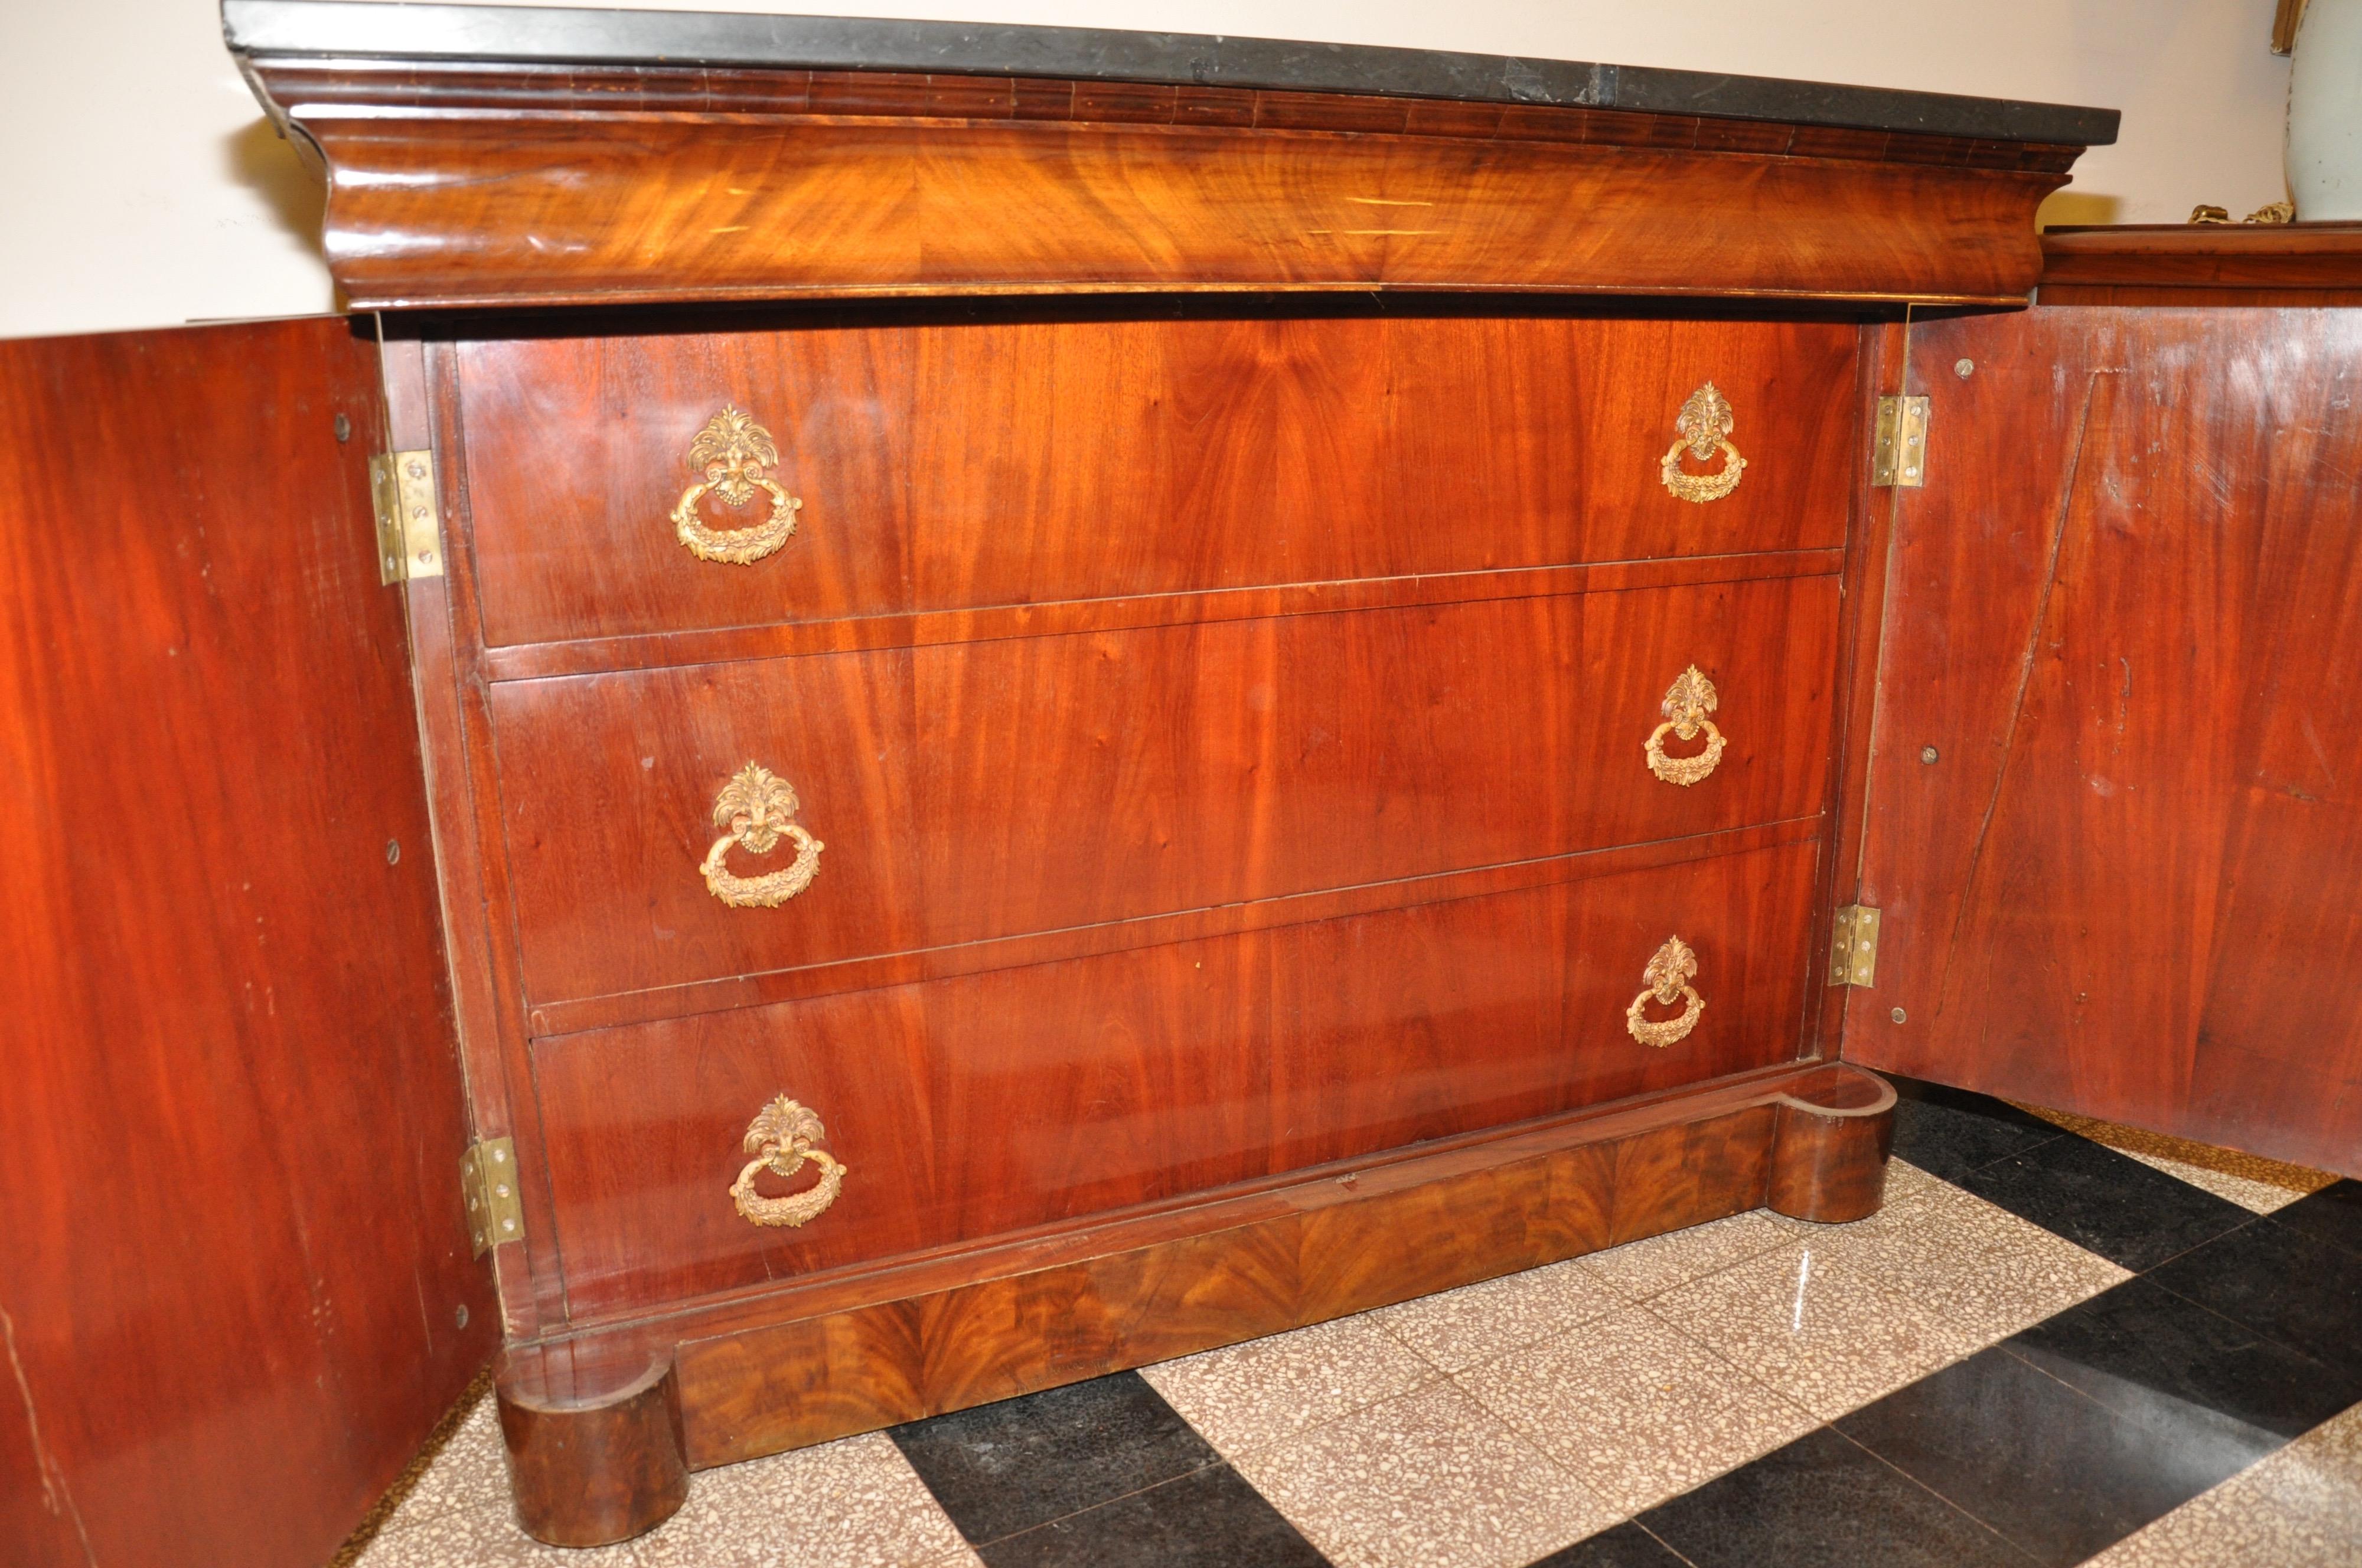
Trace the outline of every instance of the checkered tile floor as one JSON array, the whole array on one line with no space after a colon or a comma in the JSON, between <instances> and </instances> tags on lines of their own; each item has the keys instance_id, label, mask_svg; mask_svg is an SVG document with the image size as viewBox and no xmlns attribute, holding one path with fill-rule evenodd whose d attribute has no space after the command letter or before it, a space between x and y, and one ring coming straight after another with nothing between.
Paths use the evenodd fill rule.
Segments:
<instances>
[{"instance_id":1,"label":"checkered tile floor","mask_svg":"<svg viewBox=\"0 0 2362 1568\"><path fill-rule=\"evenodd\" d=\"M1884 1211L1853 1226L1815 1227L1760 1212L1336 1322L698 1476L679 1517L628 1546L576 1553L535 1546L511 1523L490 1405L476 1409L358 1558L363 1568L566 1562L579 1568L846 1568L909 1564L1002 1568L1760 1568L2101 1564L2106 1568L2362 1565L2362 1184L1949 1091L1905 1085Z\"/></svg>"}]
</instances>

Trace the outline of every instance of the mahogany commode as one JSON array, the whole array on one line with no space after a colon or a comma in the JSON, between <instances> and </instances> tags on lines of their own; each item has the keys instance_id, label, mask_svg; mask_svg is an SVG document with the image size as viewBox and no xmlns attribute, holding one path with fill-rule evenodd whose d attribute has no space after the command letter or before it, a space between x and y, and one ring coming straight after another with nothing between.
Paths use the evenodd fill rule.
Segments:
<instances>
[{"instance_id":1,"label":"mahogany commode","mask_svg":"<svg viewBox=\"0 0 2362 1568\"><path fill-rule=\"evenodd\" d=\"M818 1440L1355 1310L1771 1201L1805 1213L1866 1212L1883 1140L1807 1136L1794 1106L1882 1122L1887 1100L1815 1066L1849 547L1866 451L1862 306L1785 315L1569 304L1569 291L1980 300L2021 296L2038 261L2025 223L2074 150L2086 111L2025 112L2052 140L1920 133L1956 104L1895 98L1868 125L1816 124L1799 93L1753 113L1690 116L1617 107L1586 76L1562 105L1492 92L1314 93L1271 82L1209 39L1137 55L1121 83L779 57L764 22L684 69L539 59L581 20L500 19L502 62L428 60L432 26L373 44L332 17L231 7L234 44L330 177L330 251L356 304L420 307L663 301L676 308L595 317L386 317L396 448L428 455L448 575L411 584L414 613L448 618L448 645L421 647L430 751L466 758L466 788L437 789L478 1133L513 1140L524 1238L502 1268L510 1341L503 1394L528 1528L568 1541L628 1533L676 1506L578 1507L568 1464L621 1463L610 1439L551 1450L544 1434L655 1399L677 1407L691 1466ZM1168 291L1085 306L1053 300L718 315L743 297ZM789 25L783 45L958 53L956 29ZM1482 307L1435 294L1328 303L1272 289L1551 291L1557 299Z\"/></svg>"},{"instance_id":2,"label":"mahogany commode","mask_svg":"<svg viewBox=\"0 0 2362 1568\"><path fill-rule=\"evenodd\" d=\"M0 660L48 735L67 736L110 685L170 694L157 735L35 748L41 804L0 827L109 887L97 834L50 846L36 825L72 810L150 821L141 747L237 778L244 879L270 889L384 1006L340 1019L332 987L279 987L259 1031L232 984L193 997L172 1025L306 1115L340 1116L361 1088L397 1102L384 1131L290 1143L319 1176L230 1188L346 1267L286 1342L415 1386L341 1374L349 1445L259 1551L316 1562L491 1351L523 1521L557 1543L622 1540L679 1507L692 1471L1326 1320L1760 1207L1827 1222L1876 1209L1895 1099L1869 1063L2338 1165L2362 1099L2301 1107L2283 1062L2270 1120L2243 1119L2215 1041L2259 1060L2337 988L2289 1004L2225 955L2194 1078L2141 1066L2181 1012L2061 1010L2062 979L2007 970L2026 925L2096 930L2095 962L2139 967L2103 904L2112 860L2031 892L2065 798L2112 851L2115 806L2073 783L2097 699L2039 649L2113 646L2129 613L2081 575L2125 530L2103 507L2148 427L2115 367L2151 343L2252 356L2255 313L2164 313L2149 337L2022 308L2046 266L2032 214L2112 112L1544 61L1050 28L229 0L229 45L271 115L326 179L328 258L358 319L176 334L160 392L143 346L5 345L6 491L48 529L20 551L24 624L106 580L172 584L88 679ZM78 1180L72 1140L176 1121L169 1077L111 1075L104 965L138 935L61 947L72 922L10 911L54 963L53 1034L38 1121L0 1122L44 1178L24 1212L76 1316L16 1317L30 1391L113 1299L88 1262L107 1206L163 1200L145 1161ZM205 614L207 557L166 531L105 408L131 399L224 430L178 472L204 531L238 525L227 495L323 508L272 588L252 552L222 558L239 591L283 596L273 636L316 659L270 767L265 710L225 709L212 762L174 661L252 662L255 640ZM37 1562L67 1562L78 1529L133 1562L213 1549L226 1459L153 1474L130 1511L86 1467L126 1441L94 1395L89 1424L47 1419L28 1499L83 1476L78 1518L30 1501ZM2175 775L2219 803L2226 866L2334 854L2352 798L2302 772L2279 688L2251 703L2270 788L2223 766ZM2333 640L2356 623L2328 533L2309 534L2272 511L2257 597L2295 593ZM217 1226L143 1236L140 1265L201 1302L236 1266ZM2325 955L2340 917L2250 873L2235 894ZM243 1320L212 1309L125 1357L127 1391ZM247 953L228 904L122 912ZM2279 483L2346 470L2334 419ZM2055 1051L2010 1034L2019 1016L2075 1032ZM239 405L284 425L269 444L230 433ZM2165 471L2151 514L2210 497ZM2332 717L2354 704L2334 671L2310 689ZM258 1133L218 1157L287 1165Z\"/></svg>"}]
</instances>

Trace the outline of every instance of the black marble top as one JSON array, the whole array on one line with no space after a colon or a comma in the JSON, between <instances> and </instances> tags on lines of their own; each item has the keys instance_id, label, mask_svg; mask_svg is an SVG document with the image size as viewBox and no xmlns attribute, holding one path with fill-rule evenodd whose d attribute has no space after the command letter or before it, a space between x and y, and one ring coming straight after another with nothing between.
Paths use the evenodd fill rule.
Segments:
<instances>
[{"instance_id":1,"label":"black marble top","mask_svg":"<svg viewBox=\"0 0 2362 1568\"><path fill-rule=\"evenodd\" d=\"M1694 72L1383 47L1105 29L784 16L315 0L223 0L226 39L237 55L474 61L533 63L681 64L1066 78L1597 107L2015 140L2097 145L2114 141L2120 116L2114 110Z\"/></svg>"}]
</instances>

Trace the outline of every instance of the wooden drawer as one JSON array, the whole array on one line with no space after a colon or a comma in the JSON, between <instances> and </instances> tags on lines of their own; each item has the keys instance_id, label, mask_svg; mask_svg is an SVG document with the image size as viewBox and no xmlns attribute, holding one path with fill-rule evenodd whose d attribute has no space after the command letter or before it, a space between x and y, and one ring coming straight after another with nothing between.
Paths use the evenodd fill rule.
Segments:
<instances>
[{"instance_id":1,"label":"wooden drawer","mask_svg":"<svg viewBox=\"0 0 2362 1568\"><path fill-rule=\"evenodd\" d=\"M806 990L877 982L837 966L869 957L1052 933L1010 963L1062 955L1105 922L1506 866L1581 851L1808 817L1821 810L1827 777L1838 585L1820 577L1310 615L502 683L492 697L526 991L534 1004L727 982L734 977L798 970ZM716 797L750 759L793 786L801 826L825 845L811 885L778 907L732 907L710 889L700 867L717 836ZM1654 778L1643 756L1670 684L1694 662L1717 684L1726 751L1712 776L1685 788ZM747 878L790 865L796 845L784 839L766 855L725 849L728 874ZM1451 886L1409 886L1380 897L1407 903L1451 893ZM720 1004L690 997L630 1016ZM570 1026L551 1011L535 1032Z\"/></svg>"},{"instance_id":2,"label":"wooden drawer","mask_svg":"<svg viewBox=\"0 0 2362 1568\"><path fill-rule=\"evenodd\" d=\"M468 510L487 643L498 646L962 608L1658 557L1832 547L1841 544L1856 460L1855 329L1849 325L1519 317L1001 321L881 326L875 314L789 330L711 336L557 337L461 344L458 359ZM672 514L694 480L691 443L726 403L754 417L777 442L768 479L802 503L793 537L750 565L698 558L679 538ZM1733 492L1704 503L1674 497L1659 476L1683 401L1710 379L1728 396L1746 467ZM695 513L716 530L756 525L774 503L761 491L734 511L704 495Z\"/></svg>"},{"instance_id":3,"label":"wooden drawer","mask_svg":"<svg viewBox=\"0 0 2362 1568\"><path fill-rule=\"evenodd\" d=\"M1817 841L1802 834L1773 848L1681 862L1676 849L1626 852L1626 870L1552 886L927 983L899 986L537 1042L535 1063L557 1234L573 1312L589 1317L990 1236L1758 1068L1794 1057L1807 985ZM757 1110L783 1093L816 1110L847 1174L833 1207L800 1229L759 1228L737 1215L728 1190L746 1158L740 1142ZM1639 1043L1626 1025L1650 958L1671 933L1694 948L1704 1010L1688 1036L1661 1049Z\"/></svg>"}]
</instances>

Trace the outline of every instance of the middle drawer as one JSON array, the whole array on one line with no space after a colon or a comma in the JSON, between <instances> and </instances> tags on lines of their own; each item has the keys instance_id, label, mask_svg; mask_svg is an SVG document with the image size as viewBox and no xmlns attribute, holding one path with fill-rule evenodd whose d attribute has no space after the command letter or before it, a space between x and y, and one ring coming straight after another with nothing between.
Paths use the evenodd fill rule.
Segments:
<instances>
[{"instance_id":1,"label":"middle drawer","mask_svg":"<svg viewBox=\"0 0 2362 1568\"><path fill-rule=\"evenodd\" d=\"M1836 579L1816 577L1321 614L710 665L498 684L491 698L526 994L539 1005L1401 879L1810 816L1827 788L1838 596ZM1724 749L1711 775L1690 786L1660 779L1644 756L1671 685L1693 665L1715 686ZM1665 738L1677 756L1705 744Z\"/></svg>"}]
</instances>

